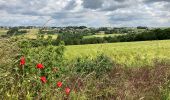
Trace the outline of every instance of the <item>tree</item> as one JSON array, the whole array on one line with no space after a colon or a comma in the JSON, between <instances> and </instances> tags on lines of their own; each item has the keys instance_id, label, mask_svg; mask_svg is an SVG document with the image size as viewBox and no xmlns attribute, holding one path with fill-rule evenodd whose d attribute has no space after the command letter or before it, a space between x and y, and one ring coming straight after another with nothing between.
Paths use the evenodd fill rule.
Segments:
<instances>
[{"instance_id":1,"label":"tree","mask_svg":"<svg viewBox=\"0 0 170 100\"><path fill-rule=\"evenodd\" d=\"M15 28L10 28L8 32L7 31L7 35L11 35L10 36L17 34L19 32L17 27L13 27Z\"/></svg>"}]
</instances>

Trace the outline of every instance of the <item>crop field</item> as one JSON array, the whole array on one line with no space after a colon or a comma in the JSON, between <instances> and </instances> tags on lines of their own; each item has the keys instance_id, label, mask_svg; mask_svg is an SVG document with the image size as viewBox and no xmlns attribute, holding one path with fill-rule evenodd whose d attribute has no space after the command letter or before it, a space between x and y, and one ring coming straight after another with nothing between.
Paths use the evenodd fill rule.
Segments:
<instances>
[{"instance_id":1,"label":"crop field","mask_svg":"<svg viewBox=\"0 0 170 100\"><path fill-rule=\"evenodd\" d=\"M170 40L163 40L161 41L151 41L137 42L133 42L115 43L97 44L84 45L66 46L66 50L65 57L69 59L74 59L78 57L95 57L97 54L102 53L103 53L112 58L112 60L129 67L135 66L139 66L152 65L152 61L157 58L162 59L166 59L170 57Z\"/></svg>"}]
</instances>

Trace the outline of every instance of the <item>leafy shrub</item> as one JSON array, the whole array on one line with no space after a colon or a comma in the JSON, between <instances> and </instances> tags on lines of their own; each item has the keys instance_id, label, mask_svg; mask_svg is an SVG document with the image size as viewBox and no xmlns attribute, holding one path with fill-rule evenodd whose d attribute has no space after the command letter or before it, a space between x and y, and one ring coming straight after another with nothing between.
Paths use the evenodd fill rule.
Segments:
<instances>
[{"instance_id":1,"label":"leafy shrub","mask_svg":"<svg viewBox=\"0 0 170 100\"><path fill-rule=\"evenodd\" d=\"M64 65L64 61L63 54L65 49L63 43L60 43L60 46L56 47L50 46L47 47L43 46L36 48L30 48L29 46L29 42L27 41L19 54L15 59L20 59L21 57L20 63L19 60L12 63L13 67L11 70L10 74L12 79L10 84L6 84L11 87L5 88L3 88L3 95L5 98L9 96L5 96L9 94L10 98L14 98L23 99L28 97L32 97L36 98L36 97L40 98L44 98L49 94L57 92L59 92L59 89L54 89L50 90L52 87L56 88L56 82L59 81L67 74L68 67L63 67ZM11 93L9 93L9 90L14 91ZM40 83L42 82L44 82L44 84ZM41 79L42 80L40 82L40 77ZM57 95L59 96L63 95L61 94L62 95ZM1 83L0 87L2 85ZM29 93L29 94L26 93L30 92ZM12 95L14 94L15 96Z\"/></svg>"},{"instance_id":2,"label":"leafy shrub","mask_svg":"<svg viewBox=\"0 0 170 100\"><path fill-rule=\"evenodd\" d=\"M56 47L50 46L46 47L42 46L37 48L30 49L26 48L30 46L28 46L24 48L22 48L22 53L20 54L26 56L27 64L25 66L26 69L24 69L29 71L27 72L34 72L30 70L32 70L36 69L33 67L33 69L30 67L27 66L35 66L38 63L43 63L43 65L47 67L46 70L43 70L46 72L53 69L55 67L57 67L57 69L61 69L61 70L64 68L60 67L62 68L58 68L61 66L63 58L64 51L65 49L63 43L60 43L60 46ZM24 43L27 45L29 45L29 42ZM50 73L49 71L48 73Z\"/></svg>"},{"instance_id":3,"label":"leafy shrub","mask_svg":"<svg viewBox=\"0 0 170 100\"><path fill-rule=\"evenodd\" d=\"M92 60L87 58L83 59L84 58L79 58L77 59L77 63L75 65L75 69L77 73L82 73L80 74L84 73L84 75L91 74L89 73L95 72L96 76L97 77L98 77L103 74L105 74L111 70L113 68L114 64L111 59L106 56L102 54L98 56L97 57L96 59L92 59Z\"/></svg>"}]
</instances>

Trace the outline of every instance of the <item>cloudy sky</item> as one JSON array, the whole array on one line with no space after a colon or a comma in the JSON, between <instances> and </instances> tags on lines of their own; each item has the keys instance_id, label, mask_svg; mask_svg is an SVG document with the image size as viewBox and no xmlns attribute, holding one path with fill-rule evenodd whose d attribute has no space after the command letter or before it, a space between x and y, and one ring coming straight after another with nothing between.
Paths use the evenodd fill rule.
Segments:
<instances>
[{"instance_id":1,"label":"cloudy sky","mask_svg":"<svg viewBox=\"0 0 170 100\"><path fill-rule=\"evenodd\" d=\"M84 25L92 27L110 26L115 27L130 26L128 27L137 26L146 26L153 27L166 26L164 27L170 26L170 0L0 0L0 26L9 26L28 25L32 25L41 26L49 20L50 20L47 24L47 26L61 26L80 25Z\"/></svg>"}]
</instances>

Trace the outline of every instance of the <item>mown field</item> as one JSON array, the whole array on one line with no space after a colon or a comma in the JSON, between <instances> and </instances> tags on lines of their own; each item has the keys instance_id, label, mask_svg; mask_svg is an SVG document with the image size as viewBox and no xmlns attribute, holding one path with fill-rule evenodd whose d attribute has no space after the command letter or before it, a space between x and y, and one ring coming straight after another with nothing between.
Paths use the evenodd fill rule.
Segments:
<instances>
[{"instance_id":1,"label":"mown field","mask_svg":"<svg viewBox=\"0 0 170 100\"><path fill-rule=\"evenodd\" d=\"M162 59L168 59L170 56L170 40L164 40L162 41L153 41L135 42L131 42L115 43L97 44L84 45L66 46L66 50L65 57L69 59L74 59L78 57L95 57L97 54L102 53L106 54L108 57L112 58L112 60L129 67L138 66L152 65L153 60L157 58Z\"/></svg>"}]
</instances>

